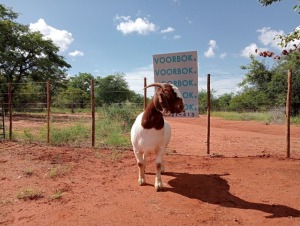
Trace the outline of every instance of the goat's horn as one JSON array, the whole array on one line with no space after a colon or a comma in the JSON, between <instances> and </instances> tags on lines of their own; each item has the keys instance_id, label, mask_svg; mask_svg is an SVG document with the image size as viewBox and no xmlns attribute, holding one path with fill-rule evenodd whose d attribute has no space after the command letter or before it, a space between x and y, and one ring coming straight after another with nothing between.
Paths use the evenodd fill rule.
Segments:
<instances>
[{"instance_id":1,"label":"goat's horn","mask_svg":"<svg viewBox=\"0 0 300 226\"><path fill-rule=\"evenodd\" d=\"M163 84L161 83L153 83L149 85L143 88L146 89L150 87L156 86L162 88L163 88Z\"/></svg>"}]
</instances>

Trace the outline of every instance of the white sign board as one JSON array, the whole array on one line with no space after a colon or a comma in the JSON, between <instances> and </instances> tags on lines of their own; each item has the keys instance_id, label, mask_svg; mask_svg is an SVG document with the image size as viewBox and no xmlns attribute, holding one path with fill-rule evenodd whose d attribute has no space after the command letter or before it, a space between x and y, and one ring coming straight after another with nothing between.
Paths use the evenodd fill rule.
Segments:
<instances>
[{"instance_id":1,"label":"white sign board","mask_svg":"<svg viewBox=\"0 0 300 226\"><path fill-rule=\"evenodd\" d=\"M172 114L173 117L179 116L184 117L194 117L198 116L198 68L197 51L192 51L188 52L183 52L153 55L154 77L154 82L167 83L171 83L178 87L183 96L185 104L185 112L178 114Z\"/></svg>"}]
</instances>

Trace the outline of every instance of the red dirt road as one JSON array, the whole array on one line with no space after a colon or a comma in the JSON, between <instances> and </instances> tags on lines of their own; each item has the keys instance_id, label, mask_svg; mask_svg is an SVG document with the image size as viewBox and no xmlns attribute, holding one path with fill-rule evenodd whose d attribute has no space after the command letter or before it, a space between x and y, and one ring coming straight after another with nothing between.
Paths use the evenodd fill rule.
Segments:
<instances>
[{"instance_id":1,"label":"red dirt road","mask_svg":"<svg viewBox=\"0 0 300 226\"><path fill-rule=\"evenodd\" d=\"M156 192L153 186L155 169L152 157L148 158L146 171L147 185L140 187L137 182L137 168L132 151L114 152L89 148L53 147L44 145L9 142L0 142L0 225L300 225L300 128L292 126L291 159L285 159L285 125L266 125L262 123L225 121L213 117L211 131L211 157L206 155L206 120L204 116L196 119L169 119L173 130L172 139L165 157L166 172L162 177L165 189L161 192Z\"/></svg>"}]
</instances>

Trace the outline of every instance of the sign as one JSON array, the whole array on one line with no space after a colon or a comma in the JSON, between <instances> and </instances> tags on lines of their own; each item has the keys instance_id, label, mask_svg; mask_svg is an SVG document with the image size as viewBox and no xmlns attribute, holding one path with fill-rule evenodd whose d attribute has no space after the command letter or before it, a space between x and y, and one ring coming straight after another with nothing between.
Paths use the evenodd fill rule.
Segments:
<instances>
[{"instance_id":1,"label":"sign","mask_svg":"<svg viewBox=\"0 0 300 226\"><path fill-rule=\"evenodd\" d=\"M185 112L178 114L172 114L171 116L175 117L179 116L184 117L198 117L198 68L197 51L191 51L189 52L183 52L153 55L154 77L154 82L167 83L171 83L178 87L179 91L181 92L184 99L185 107Z\"/></svg>"}]
</instances>

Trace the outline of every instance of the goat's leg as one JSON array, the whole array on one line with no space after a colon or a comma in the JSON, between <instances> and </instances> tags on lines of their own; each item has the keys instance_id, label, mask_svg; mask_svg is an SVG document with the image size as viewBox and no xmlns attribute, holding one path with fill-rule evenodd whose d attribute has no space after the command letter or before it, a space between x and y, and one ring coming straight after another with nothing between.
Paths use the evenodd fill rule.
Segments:
<instances>
[{"instance_id":1,"label":"goat's leg","mask_svg":"<svg viewBox=\"0 0 300 226\"><path fill-rule=\"evenodd\" d=\"M155 187L156 191L161 191L163 187L163 183L161 178L161 174L163 165L162 161L162 157L158 152L156 155L156 162L155 160L156 166L156 172L155 183Z\"/></svg>"},{"instance_id":2,"label":"goat's leg","mask_svg":"<svg viewBox=\"0 0 300 226\"><path fill-rule=\"evenodd\" d=\"M163 160L162 158L161 168L161 172L162 174L165 173L165 165Z\"/></svg>"},{"instance_id":3,"label":"goat's leg","mask_svg":"<svg viewBox=\"0 0 300 226\"><path fill-rule=\"evenodd\" d=\"M145 185L146 184L145 173L145 169L146 163L145 163L143 154L142 154L139 152L135 153L136 158L137 162L137 163L139 170L138 183L141 187L141 185Z\"/></svg>"}]
</instances>

